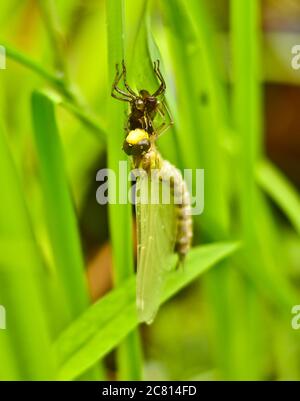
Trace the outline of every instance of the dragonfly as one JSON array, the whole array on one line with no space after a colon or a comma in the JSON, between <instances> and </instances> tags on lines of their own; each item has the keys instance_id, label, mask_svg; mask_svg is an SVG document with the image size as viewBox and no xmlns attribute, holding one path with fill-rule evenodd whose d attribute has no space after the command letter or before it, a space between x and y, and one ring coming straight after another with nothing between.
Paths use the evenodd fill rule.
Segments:
<instances>
[{"instance_id":1,"label":"dragonfly","mask_svg":"<svg viewBox=\"0 0 300 401\"><path fill-rule=\"evenodd\" d=\"M123 145L124 152L132 158L136 180L136 195L135 199L137 226L137 308L139 321L148 323L152 323L160 305L162 289L166 281L169 272L183 262L191 246L193 232L190 197L187 185L178 169L168 161L163 159L157 148L157 138L173 124L170 113L164 100L166 85L160 69L159 59L153 63L153 70L160 84L154 94L144 89L135 92L127 83L126 68L123 60L121 72L117 63L116 68L116 75L112 87L111 95L115 98L128 103L129 107L126 135ZM178 254L178 262L174 264L174 254ZM119 86L123 78L124 90ZM159 115L162 121L158 124L156 120Z\"/></svg>"}]
</instances>

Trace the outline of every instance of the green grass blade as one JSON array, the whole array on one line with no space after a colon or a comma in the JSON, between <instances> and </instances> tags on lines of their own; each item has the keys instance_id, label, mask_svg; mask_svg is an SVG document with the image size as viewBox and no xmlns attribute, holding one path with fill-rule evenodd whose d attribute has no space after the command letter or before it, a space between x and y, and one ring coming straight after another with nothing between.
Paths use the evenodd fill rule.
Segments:
<instances>
[{"instance_id":1,"label":"green grass blade","mask_svg":"<svg viewBox=\"0 0 300 401\"><path fill-rule=\"evenodd\" d=\"M236 161L239 171L238 176L239 182L238 193L241 223L240 229L242 238L245 242L245 261L247 269L255 272L259 281L266 272L266 266L260 254L253 258L259 247L259 243L253 223L258 213L257 199L258 195L255 179L255 165L260 155L261 150L262 126L262 114L261 110L262 92L259 66L261 41L259 35L260 9L258 0L241 2L237 0L232 0L230 4L231 20L231 41L233 60L233 75L234 79L233 92L233 119L239 142L239 153ZM247 363L255 344L260 336L260 332L254 331L248 338L242 326L240 331L241 335L236 338L239 350L234 355L236 360L233 379L257 379L259 375L259 362L255 365ZM253 296L251 287L245 287L243 294L247 304L252 302ZM246 319L250 318L248 306L245 310ZM273 277L267 274L267 282Z\"/></svg>"},{"instance_id":2,"label":"green grass blade","mask_svg":"<svg viewBox=\"0 0 300 401\"><path fill-rule=\"evenodd\" d=\"M47 97L54 103L57 105L59 105L71 113L90 129L93 133L94 132L97 138L102 146L106 143L106 133L104 127L105 126L104 122L99 119L99 117L79 106L78 106L70 101L66 100L61 96L52 90L43 90L42 93Z\"/></svg>"},{"instance_id":3,"label":"green grass blade","mask_svg":"<svg viewBox=\"0 0 300 401\"><path fill-rule=\"evenodd\" d=\"M61 78L57 75L47 70L40 64L36 61L25 55L18 50L9 45L5 44L6 53L7 57L17 62L27 68L36 73L43 78L56 87L61 89L63 86L63 82Z\"/></svg>"},{"instance_id":4,"label":"green grass blade","mask_svg":"<svg viewBox=\"0 0 300 401\"><path fill-rule=\"evenodd\" d=\"M54 93L50 95L50 91L47 92L50 97L57 103L61 104L64 108L68 110L81 121L85 124L94 132L95 132L101 141L105 142L105 134L104 123L83 107L79 107L76 103L78 102L74 98L74 94L70 92L62 78L46 70L42 65L10 46L5 45L7 57L15 61L39 75L55 87L61 93L66 97L66 100L61 98L58 94Z\"/></svg>"},{"instance_id":5,"label":"green grass blade","mask_svg":"<svg viewBox=\"0 0 300 401\"><path fill-rule=\"evenodd\" d=\"M234 124L238 137L239 153L237 158L238 176L238 191L241 219L241 234L245 243L244 264L242 268L252 275L256 283L264 283L264 287L281 311L285 310L295 299L295 295L280 263L280 256L275 256L280 247L275 238L274 234L273 219L270 219L268 207L263 200L256 181L256 166L262 155L263 119L262 93L261 52L261 6L258 0L246 0L242 2L238 0L231 0L231 20L232 32L231 39L233 58L233 82ZM241 358L239 365L248 378L256 379L260 377L259 360L254 364L246 364L247 358ZM255 348L255 343L260 341L261 333L254 329L253 335L249 337L250 342L244 344L245 355L250 355L250 350ZM254 300L250 290L248 298Z\"/></svg>"},{"instance_id":6,"label":"green grass blade","mask_svg":"<svg viewBox=\"0 0 300 401\"><path fill-rule=\"evenodd\" d=\"M240 152L238 161L241 167L240 187L242 227L244 235L247 239L247 244L255 241L252 222L255 210L256 183L255 182L255 165L258 159L260 150L259 146L261 139L262 132L261 93L259 62L259 46L261 42L259 36L259 6L257 0L240 2L239 0L231 0L232 39L233 63L234 85L234 122L237 133L239 136Z\"/></svg>"},{"instance_id":7,"label":"green grass blade","mask_svg":"<svg viewBox=\"0 0 300 401\"><path fill-rule=\"evenodd\" d=\"M76 218L72 202L68 188L68 183L65 174L64 159L59 138L58 127L57 129L53 103L41 93L35 92L32 98L32 109L35 137L39 159L45 207L49 232L57 267L57 271L61 278L66 294L66 301L70 308L71 314L74 317L84 310L88 304L87 288L85 284L84 265L77 225Z\"/></svg>"},{"instance_id":8,"label":"green grass blade","mask_svg":"<svg viewBox=\"0 0 300 401\"><path fill-rule=\"evenodd\" d=\"M40 257L33 234L20 184L2 128L0 126L0 185L3 190L1 198L0 219L0 304L6 308L6 314L7 326L6 330L0 330L0 358L2 367L7 365L7 372L1 368L1 379L6 380L13 377L23 380L30 380L53 379L55 375L55 362L51 350L49 334L45 317L45 311L41 302L41 295L40 276L43 271ZM14 365L18 371L14 373Z\"/></svg>"},{"instance_id":9,"label":"green grass blade","mask_svg":"<svg viewBox=\"0 0 300 401\"><path fill-rule=\"evenodd\" d=\"M232 43L234 66L234 109L235 127L237 131L239 143L239 154L237 162L239 163L239 193L241 213L242 235L245 241L245 261L257 281L265 282L265 287L272 288L277 304L285 307L295 299L295 295L284 274L280 268L279 257L275 256L274 250L278 250L279 244L274 243L273 228L269 226L272 220L267 215L268 211L262 200L256 181L256 167L262 152L261 147L263 126L262 119L262 94L260 64L260 6L258 0L241 2L237 0L232 0L231 12L232 28ZM250 255L256 255L255 259Z\"/></svg>"},{"instance_id":10,"label":"green grass blade","mask_svg":"<svg viewBox=\"0 0 300 401\"><path fill-rule=\"evenodd\" d=\"M291 223L294 227L296 231L300 234L300 196L297 190L288 180L281 171L270 162L266 160L259 164L257 171L257 177L258 181L261 186L265 191L277 204L283 211L289 219Z\"/></svg>"},{"instance_id":11,"label":"green grass blade","mask_svg":"<svg viewBox=\"0 0 300 401\"><path fill-rule=\"evenodd\" d=\"M61 335L56 344L60 361L63 361L61 368L61 379L74 379L86 369L94 363L96 359L105 355L120 343L129 332L135 328L138 324L135 302L135 278L131 279L99 301L91 307ZM224 259L228 257L237 250L238 246L236 243L217 243L195 248L194 248L187 257L184 270L178 270L171 273L170 274L162 295L161 303L166 301L214 265Z\"/></svg>"},{"instance_id":12,"label":"green grass blade","mask_svg":"<svg viewBox=\"0 0 300 401\"><path fill-rule=\"evenodd\" d=\"M220 82L220 78L216 67L218 50L213 44L214 31L211 25L211 20L204 4L200 2L192 0L188 3L180 0L173 2L161 2L171 29L169 47L173 49L173 59L178 95L178 109L180 153L184 155L183 160L193 160L193 167L204 168L205 176L205 210L201 216L196 216L195 221L203 229L206 240L218 240L229 237L229 205L227 197L226 178L229 168L221 146L223 133L228 119L228 113L225 107L225 91ZM230 324L231 318L240 312L236 309L237 302L229 303L230 289L228 285L230 271L226 261L221 263L218 269L214 269L204 278L208 291L209 302L212 307L212 314L215 326L214 331L214 345L216 364L221 378L230 378L231 374L231 356L236 346ZM193 57L190 56L191 48L194 48ZM216 196L217 187L220 195ZM189 151L194 148L197 153ZM189 99L188 103L183 99Z\"/></svg>"},{"instance_id":13,"label":"green grass blade","mask_svg":"<svg viewBox=\"0 0 300 401\"><path fill-rule=\"evenodd\" d=\"M109 224L111 240L113 251L114 275L114 280L116 287L120 286L124 281L134 273L131 206L129 202L125 204L121 204L117 201L114 205L111 198L109 205ZM124 104L110 97L110 86L107 91L108 100L109 116L110 116L107 127L109 134L107 139L108 149L108 167L112 173L116 173L116 188L120 188L120 183L122 178L118 176L119 166L120 161L128 161L128 159L122 150L122 145L124 138ZM115 67L116 63L121 63L123 58L124 16L124 4L123 0L110 1L106 0L108 52L109 84L113 82L115 74ZM141 355L138 332L137 331L130 334L119 347L117 355L119 368L119 380L137 380L141 379ZM113 179L109 181L109 197L114 192L118 200L120 192L113 187L114 184L110 187L110 183L114 183Z\"/></svg>"},{"instance_id":14,"label":"green grass blade","mask_svg":"<svg viewBox=\"0 0 300 401\"><path fill-rule=\"evenodd\" d=\"M49 235L58 276L62 286L65 296L65 309L71 314L69 319L66 314L66 325L70 318L77 317L89 304L83 258L75 213L73 204L69 190L65 171L64 158L55 117L54 105L49 98L38 92L34 92L32 98L32 109L35 138L38 153L41 176L41 183L45 207L45 213L47 220ZM87 378L98 377L97 372L92 371Z\"/></svg>"}]
</instances>

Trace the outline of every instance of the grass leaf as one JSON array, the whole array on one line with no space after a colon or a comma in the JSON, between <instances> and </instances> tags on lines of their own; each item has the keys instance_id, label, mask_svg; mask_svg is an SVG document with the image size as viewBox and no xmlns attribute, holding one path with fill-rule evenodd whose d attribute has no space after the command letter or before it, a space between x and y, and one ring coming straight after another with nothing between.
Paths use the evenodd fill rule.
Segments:
<instances>
[{"instance_id":1,"label":"grass leaf","mask_svg":"<svg viewBox=\"0 0 300 401\"><path fill-rule=\"evenodd\" d=\"M135 279L132 278L122 286L114 290L102 299L92 306L61 335L56 344L56 349L59 355L59 359L62 363L60 374L60 378L64 380L74 379L80 374L94 364L97 359L102 357L118 345L123 338L138 325L135 302ZM161 301L162 303L166 301L191 282L215 264L228 257L237 250L238 246L236 243L217 243L195 248L188 255L184 269L175 271L170 274L163 293Z\"/></svg>"},{"instance_id":2,"label":"grass leaf","mask_svg":"<svg viewBox=\"0 0 300 401\"><path fill-rule=\"evenodd\" d=\"M0 281L1 285L0 304L6 309L7 330L0 330L0 364L8 370L0 369L0 380L16 379L21 380L49 380L55 378L55 360L51 352L50 337L47 326L46 315L41 300L41 281L40 276L43 271L40 257L33 234L25 201L19 180L2 127L0 127L0 184L2 189L0 215Z\"/></svg>"},{"instance_id":3,"label":"grass leaf","mask_svg":"<svg viewBox=\"0 0 300 401\"><path fill-rule=\"evenodd\" d=\"M41 93L34 92L32 99L32 109L35 137L39 159L41 175L41 183L43 190L45 209L45 213L47 217L48 228L57 269L57 273L61 278L66 295L66 301L70 308L71 314L74 317L84 310L88 303L87 289L85 284L84 269L84 265L80 242L75 213L68 187L67 179L65 174L64 159L60 142L58 130L56 123L53 103Z\"/></svg>"},{"instance_id":4,"label":"grass leaf","mask_svg":"<svg viewBox=\"0 0 300 401\"><path fill-rule=\"evenodd\" d=\"M279 169L274 166L271 162L265 160L259 164L257 171L257 175L258 181L261 186L265 191L277 204L283 211L289 219L291 223L294 227L296 231L300 234L300 196L297 190L289 181Z\"/></svg>"},{"instance_id":5,"label":"grass leaf","mask_svg":"<svg viewBox=\"0 0 300 401\"><path fill-rule=\"evenodd\" d=\"M116 287L120 286L129 277L134 274L132 223L132 211L130 202L122 203L113 200L113 193L118 201L120 189L125 179L118 173L121 160L125 166L126 181L128 176L130 166L129 161L122 149L123 138L124 134L124 113L125 107L124 102L117 101L110 96L110 86L107 95L109 96L108 109L109 113L108 130L109 134L107 140L108 162L109 174L108 181L109 185L108 192L110 198L109 207L109 225L113 252L114 282ZM106 0L107 25L109 80L109 84L113 82L116 71L116 64L121 62L123 58L124 16L124 0L109 1L111 0ZM141 376L142 363L138 332L132 332L124 341L120 346L117 353L120 380L139 380Z\"/></svg>"}]
</instances>

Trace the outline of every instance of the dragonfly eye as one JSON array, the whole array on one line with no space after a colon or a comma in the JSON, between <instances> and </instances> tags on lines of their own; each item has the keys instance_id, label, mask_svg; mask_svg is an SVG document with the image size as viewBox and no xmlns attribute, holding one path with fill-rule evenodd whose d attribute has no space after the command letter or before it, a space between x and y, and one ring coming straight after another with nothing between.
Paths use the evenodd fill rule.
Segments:
<instances>
[{"instance_id":1,"label":"dragonfly eye","mask_svg":"<svg viewBox=\"0 0 300 401\"><path fill-rule=\"evenodd\" d=\"M123 149L125 152L127 154L131 156L140 156L144 154L149 150L151 145L149 140L145 138L145 139L140 140L138 143L134 144L130 143L125 139L124 143L123 144Z\"/></svg>"},{"instance_id":2,"label":"dragonfly eye","mask_svg":"<svg viewBox=\"0 0 300 401\"><path fill-rule=\"evenodd\" d=\"M149 135L145 130L141 129L136 129L129 132L123 144L123 149L128 155L135 156L140 156L144 154L149 150L151 145L149 137Z\"/></svg>"},{"instance_id":3,"label":"dragonfly eye","mask_svg":"<svg viewBox=\"0 0 300 401\"><path fill-rule=\"evenodd\" d=\"M151 145L149 139L144 139L139 142L138 143L136 146L139 147L140 151L138 151L142 154L146 153L150 148Z\"/></svg>"}]
</instances>

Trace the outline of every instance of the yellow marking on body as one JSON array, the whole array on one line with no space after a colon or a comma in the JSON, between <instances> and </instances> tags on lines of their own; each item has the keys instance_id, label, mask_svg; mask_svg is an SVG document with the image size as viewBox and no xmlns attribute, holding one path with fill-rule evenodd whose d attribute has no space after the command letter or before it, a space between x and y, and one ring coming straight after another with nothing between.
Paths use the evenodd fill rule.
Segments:
<instances>
[{"instance_id":1,"label":"yellow marking on body","mask_svg":"<svg viewBox=\"0 0 300 401\"><path fill-rule=\"evenodd\" d=\"M126 142L129 144L135 145L139 143L141 140L145 139L149 139L149 135L148 134L145 130L139 128L131 131L130 131L126 138Z\"/></svg>"}]
</instances>

